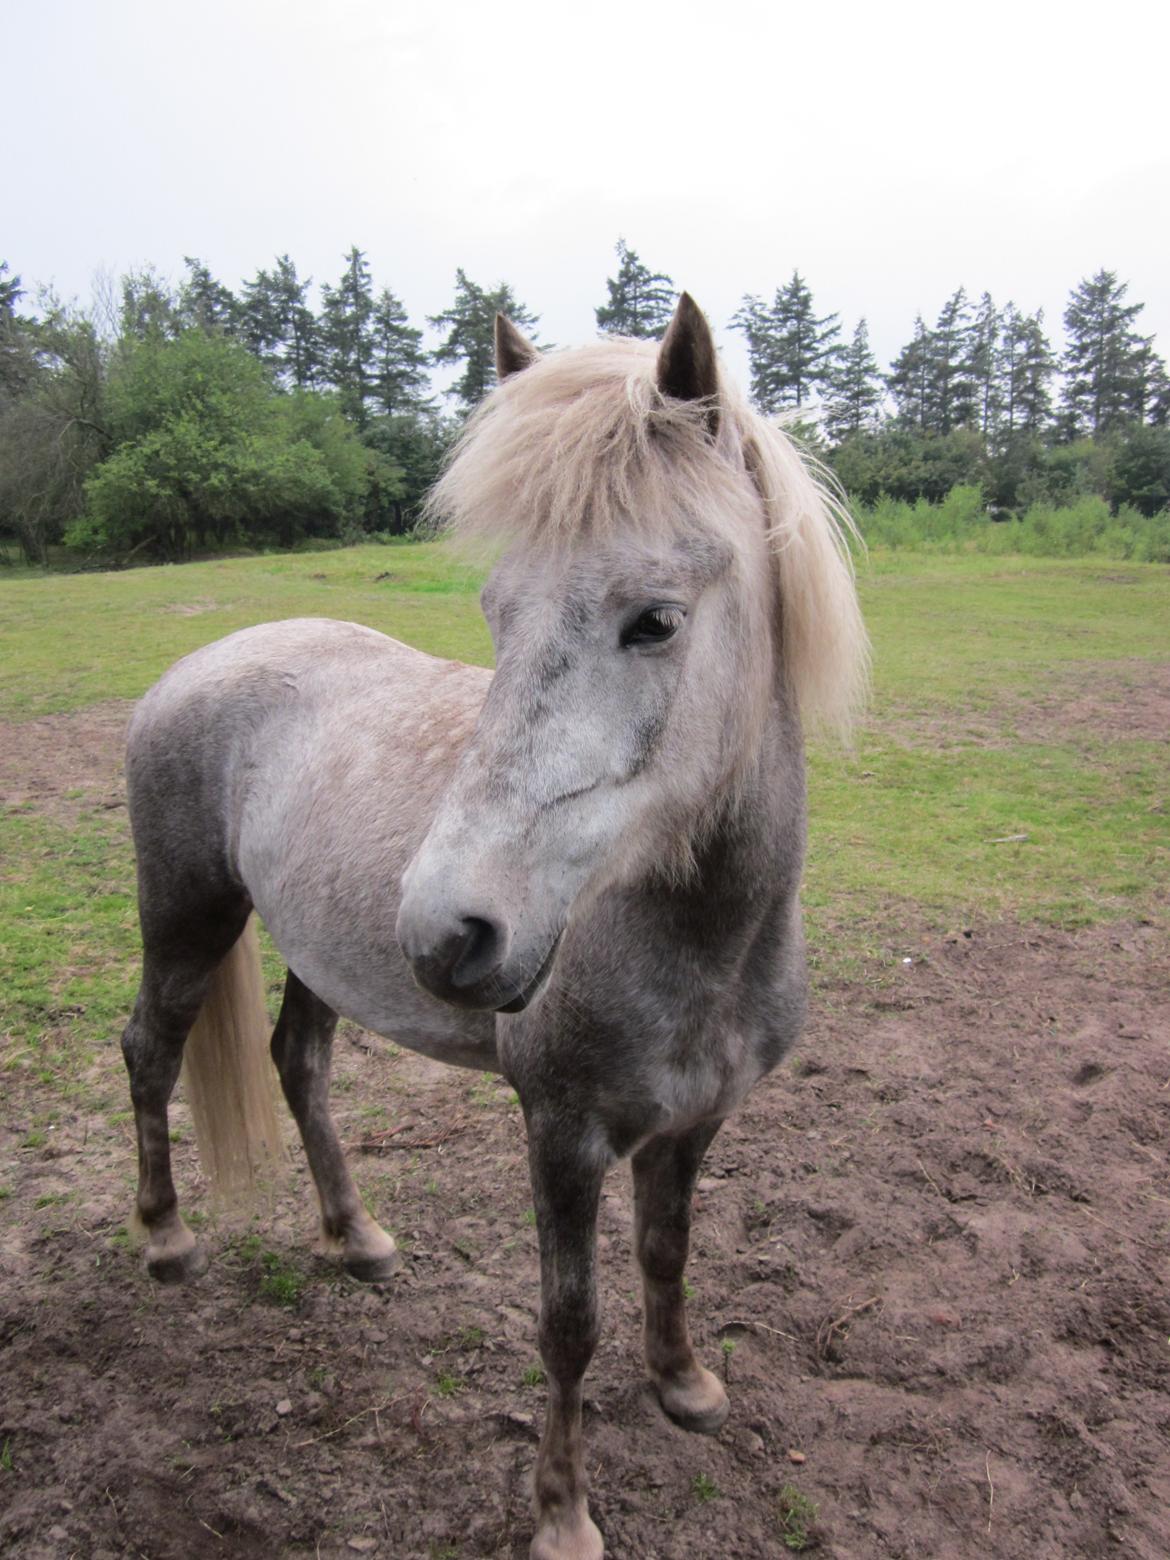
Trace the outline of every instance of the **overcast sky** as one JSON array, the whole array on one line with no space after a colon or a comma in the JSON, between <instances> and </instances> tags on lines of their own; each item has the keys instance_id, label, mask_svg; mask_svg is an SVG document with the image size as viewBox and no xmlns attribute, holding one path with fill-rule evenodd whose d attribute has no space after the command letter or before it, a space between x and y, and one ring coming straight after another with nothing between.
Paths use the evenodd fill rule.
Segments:
<instances>
[{"instance_id":1,"label":"overcast sky","mask_svg":"<svg viewBox=\"0 0 1170 1560\"><path fill-rule=\"evenodd\" d=\"M1117 271L1147 308L1140 324L1170 354L1170 155L1167 6L1150 3L870 4L599 0L591 5L453 0L244 0L175 4L167 0L42 0L6 9L0 256L25 278L85 298L94 272L151 262L177 280L185 253L199 256L232 287L285 250L314 279L335 279L351 242L367 250L376 281L400 294L416 325L449 303L456 265L487 286L503 277L542 319L541 335L565 345L590 338L618 235L696 296L718 328L733 369L742 369L742 345L725 327L745 291L769 294L798 266L823 312L839 311L848 330L864 312L883 366L909 336L917 310L931 320L956 286L1045 312L1056 339L1069 288L1102 265Z\"/></svg>"}]
</instances>

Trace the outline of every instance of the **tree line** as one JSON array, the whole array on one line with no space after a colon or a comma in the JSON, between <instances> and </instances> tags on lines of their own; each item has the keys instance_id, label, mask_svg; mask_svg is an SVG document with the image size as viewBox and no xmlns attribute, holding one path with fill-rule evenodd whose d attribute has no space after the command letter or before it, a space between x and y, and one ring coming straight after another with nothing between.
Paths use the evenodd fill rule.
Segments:
<instances>
[{"instance_id":1,"label":"tree line","mask_svg":"<svg viewBox=\"0 0 1170 1560\"><path fill-rule=\"evenodd\" d=\"M797 271L769 302L748 294L731 322L747 341L754 401L764 412L797 414L816 401L818 420L805 428L852 497L869 504L882 495L907 501L940 499L955 485L978 485L992 505L1013 511L1038 501L1065 502L1090 493L1151 515L1170 503L1170 379L1150 337L1137 328L1143 304L1127 302L1128 286L1104 268L1072 290L1064 316L1066 347L1058 354L1047 334L1042 311L1028 314L1011 302L999 308L987 292L974 304L961 287L946 300L932 327L918 315L911 337L884 374L872 354L864 317L845 341L837 314L818 315L811 290Z\"/></svg>"},{"instance_id":2,"label":"tree line","mask_svg":"<svg viewBox=\"0 0 1170 1560\"><path fill-rule=\"evenodd\" d=\"M30 301L19 278L0 262L0 528L36 563L60 541L102 558L178 557L235 543L288 546L307 538L399 534L410 529L451 439L494 382L493 322L499 310L533 336L540 321L505 281L484 288L458 269L450 307L426 321L440 341L428 352L401 299L388 286L376 287L366 253L353 247L338 278L315 289L286 254L232 291L194 256L176 288L149 267L104 284L84 310L47 292ZM911 338L884 373L872 354L864 318L847 337L836 314L818 314L812 290L797 271L768 299L747 294L730 323L747 341L753 402L767 415L787 414L857 500L940 498L958 484L977 485L989 504L1008 510L1090 494L1152 514L1170 503L1170 380L1124 283L1104 269L1074 288L1064 318L1066 342L1059 354L1047 336L1043 315L954 292L931 327L917 317ZM674 283L619 240L615 271L594 314L600 332L655 340L664 332L678 295ZM456 371L441 397L430 382L436 367Z\"/></svg>"},{"instance_id":3,"label":"tree line","mask_svg":"<svg viewBox=\"0 0 1170 1560\"><path fill-rule=\"evenodd\" d=\"M336 282L324 284L315 308L311 283L285 254L232 293L199 258L189 257L178 288L147 267L102 284L88 309L43 292L30 310L20 278L0 262L0 534L15 538L28 561L44 564L59 541L100 558L181 557L234 544L289 546L306 539L408 532L461 421L494 383L493 328L497 310L531 330L538 322L505 282L486 289L458 270L452 306L428 322L443 338L431 353L394 292L374 286L367 256L355 246ZM441 405L429 382L433 365L462 366Z\"/></svg>"}]
</instances>

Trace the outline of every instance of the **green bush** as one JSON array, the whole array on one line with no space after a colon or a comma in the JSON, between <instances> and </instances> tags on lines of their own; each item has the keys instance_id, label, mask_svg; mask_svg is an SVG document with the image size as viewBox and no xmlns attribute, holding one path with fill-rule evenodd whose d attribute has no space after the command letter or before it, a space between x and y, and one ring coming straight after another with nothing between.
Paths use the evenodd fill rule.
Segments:
<instances>
[{"instance_id":1,"label":"green bush","mask_svg":"<svg viewBox=\"0 0 1170 1560\"><path fill-rule=\"evenodd\" d=\"M980 488L969 485L954 486L937 505L920 498L913 504L883 496L870 506L854 505L854 516L866 544L899 550L948 553L1019 554L1040 557L1101 557L1142 562L1170 562L1170 509L1146 516L1134 507L1123 505L1114 513L1103 498L1087 494L1061 506L1047 501L1032 503L1019 517L997 520L988 513Z\"/></svg>"},{"instance_id":2,"label":"green bush","mask_svg":"<svg viewBox=\"0 0 1170 1560\"><path fill-rule=\"evenodd\" d=\"M365 447L332 398L305 393L283 395L274 389L264 368L242 346L222 337L191 329L171 341L151 338L126 347L111 373L109 397L112 452L85 483L85 510L65 532L68 545L111 554L145 551L171 559L187 557L196 547L218 547L240 540L290 546L306 535L326 534L355 540L367 527L370 490L397 491L402 472L383 455Z\"/></svg>"}]
</instances>

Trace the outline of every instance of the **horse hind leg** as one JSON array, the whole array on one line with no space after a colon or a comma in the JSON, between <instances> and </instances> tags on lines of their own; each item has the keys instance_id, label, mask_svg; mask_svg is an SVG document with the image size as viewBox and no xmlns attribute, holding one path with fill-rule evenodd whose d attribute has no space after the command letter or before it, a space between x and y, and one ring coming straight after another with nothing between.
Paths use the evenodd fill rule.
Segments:
<instances>
[{"instance_id":1,"label":"horse hind leg","mask_svg":"<svg viewBox=\"0 0 1170 1560\"><path fill-rule=\"evenodd\" d=\"M205 1255L179 1213L171 1168L168 1107L181 1066L184 1044L219 966L244 929L250 906L242 904L182 925L161 929L150 915L144 915L144 975L122 1042L136 1124L139 1174L136 1208L137 1221L147 1236L146 1263L151 1276L162 1282L182 1282L198 1276L206 1266Z\"/></svg>"},{"instance_id":2,"label":"horse hind leg","mask_svg":"<svg viewBox=\"0 0 1170 1560\"><path fill-rule=\"evenodd\" d=\"M717 1433L729 1413L728 1395L719 1379L696 1359L686 1318L684 1271L688 1253L693 1191L702 1159L720 1123L704 1123L679 1137L661 1136L651 1139L633 1157L636 1250L642 1273L645 1314L644 1337L647 1368L665 1414L684 1428L704 1433Z\"/></svg>"},{"instance_id":3,"label":"horse hind leg","mask_svg":"<svg viewBox=\"0 0 1170 1560\"><path fill-rule=\"evenodd\" d=\"M281 1011L272 1039L272 1056L280 1075L285 1097L298 1125L320 1201L323 1234L329 1244L340 1247L344 1267L351 1276L363 1282L378 1282L389 1278L399 1265L395 1244L364 1207L345 1160L329 1110L328 1096L333 1036L338 1016L289 970Z\"/></svg>"}]
</instances>

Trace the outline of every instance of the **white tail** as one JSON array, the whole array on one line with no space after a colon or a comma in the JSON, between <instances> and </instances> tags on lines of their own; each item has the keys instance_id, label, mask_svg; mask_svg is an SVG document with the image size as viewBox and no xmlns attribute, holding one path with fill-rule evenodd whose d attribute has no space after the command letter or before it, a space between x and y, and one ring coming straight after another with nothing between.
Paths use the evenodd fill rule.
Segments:
<instances>
[{"instance_id":1,"label":"white tail","mask_svg":"<svg viewBox=\"0 0 1170 1560\"><path fill-rule=\"evenodd\" d=\"M183 1068L184 1090L192 1115L201 1164L217 1200L247 1200L261 1177L276 1170L283 1160L283 1145L276 1105L276 1074L269 1055L270 1026L265 1005L255 916L250 916L242 934L219 966L186 1043Z\"/></svg>"}]
</instances>

